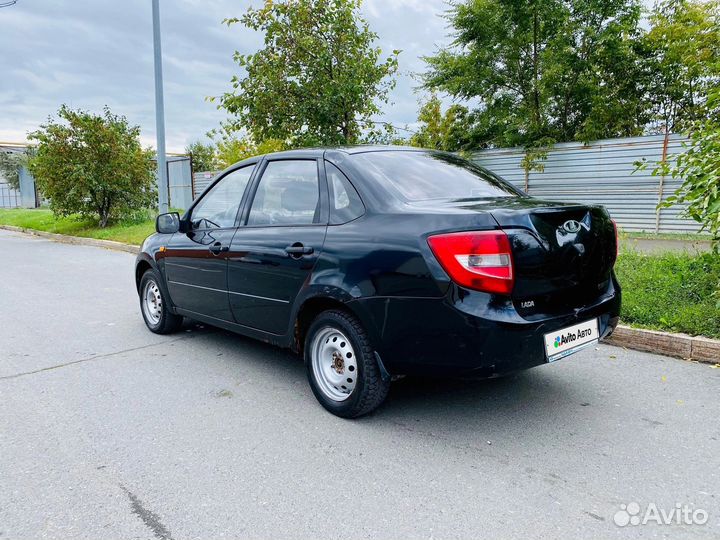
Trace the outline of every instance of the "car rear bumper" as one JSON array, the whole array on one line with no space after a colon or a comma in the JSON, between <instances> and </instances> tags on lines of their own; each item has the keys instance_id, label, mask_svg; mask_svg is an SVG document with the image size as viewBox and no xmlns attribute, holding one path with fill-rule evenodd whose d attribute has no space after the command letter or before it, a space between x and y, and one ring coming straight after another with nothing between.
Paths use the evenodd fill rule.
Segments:
<instances>
[{"instance_id":1,"label":"car rear bumper","mask_svg":"<svg viewBox=\"0 0 720 540\"><path fill-rule=\"evenodd\" d=\"M556 316L537 316L531 321L519 315L510 300L504 301L484 293L467 291L453 287L444 298L368 298L351 301L351 306L361 318L386 369L392 375L418 375L492 377L548 363L543 335L597 317L601 339L607 337L617 325L621 301L620 289L614 279L606 292L593 303L578 308L573 313Z\"/></svg>"}]
</instances>

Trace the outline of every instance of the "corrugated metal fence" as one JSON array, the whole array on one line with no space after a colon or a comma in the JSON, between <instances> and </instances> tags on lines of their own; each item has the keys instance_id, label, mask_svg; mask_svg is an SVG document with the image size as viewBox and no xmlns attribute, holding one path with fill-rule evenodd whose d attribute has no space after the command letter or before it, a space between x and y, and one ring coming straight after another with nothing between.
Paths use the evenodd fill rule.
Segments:
<instances>
[{"instance_id":1,"label":"corrugated metal fence","mask_svg":"<svg viewBox=\"0 0 720 540\"><path fill-rule=\"evenodd\" d=\"M682 181L667 177L663 178L651 175L653 165L662 159L664 135L602 140L585 145L578 143L566 143L555 145L544 162L544 172L530 171L527 180L527 192L533 196L550 200L599 204L605 206L623 230L669 233L685 232L693 233L698 231L699 225L693 220L680 217L683 208L676 206L657 210L658 201L672 194L680 185ZM522 189L526 189L525 172L521 164L524 154L522 148L485 150L473 154L472 160L496 173ZM683 136L671 135L668 142L667 156L682 152ZM634 163L645 158L650 164L646 170L636 172Z\"/></svg>"},{"instance_id":2,"label":"corrugated metal fence","mask_svg":"<svg viewBox=\"0 0 720 540\"><path fill-rule=\"evenodd\" d=\"M219 172L207 171L209 172L198 172L193 174L193 199L198 197L207 187Z\"/></svg>"}]
</instances>

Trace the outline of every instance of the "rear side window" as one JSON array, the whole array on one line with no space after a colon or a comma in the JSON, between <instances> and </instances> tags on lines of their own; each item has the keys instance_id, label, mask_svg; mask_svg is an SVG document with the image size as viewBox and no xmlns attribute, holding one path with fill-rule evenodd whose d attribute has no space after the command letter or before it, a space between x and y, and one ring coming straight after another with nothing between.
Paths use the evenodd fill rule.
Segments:
<instances>
[{"instance_id":1,"label":"rear side window","mask_svg":"<svg viewBox=\"0 0 720 540\"><path fill-rule=\"evenodd\" d=\"M330 224L336 225L346 223L355 219L364 214L365 209L361 199L354 187L341 171L336 166L326 161L326 171L330 193Z\"/></svg>"},{"instance_id":2,"label":"rear side window","mask_svg":"<svg viewBox=\"0 0 720 540\"><path fill-rule=\"evenodd\" d=\"M249 226L306 225L318 222L320 209L317 164L315 160L285 160L269 162L259 182L250 211L248 222Z\"/></svg>"},{"instance_id":3,"label":"rear side window","mask_svg":"<svg viewBox=\"0 0 720 540\"><path fill-rule=\"evenodd\" d=\"M363 171L383 185L389 186L410 202L431 199L450 199L496 197L517 197L522 193L505 181L486 170L454 155L444 153L405 151L384 151L355 154L351 157Z\"/></svg>"}]
</instances>

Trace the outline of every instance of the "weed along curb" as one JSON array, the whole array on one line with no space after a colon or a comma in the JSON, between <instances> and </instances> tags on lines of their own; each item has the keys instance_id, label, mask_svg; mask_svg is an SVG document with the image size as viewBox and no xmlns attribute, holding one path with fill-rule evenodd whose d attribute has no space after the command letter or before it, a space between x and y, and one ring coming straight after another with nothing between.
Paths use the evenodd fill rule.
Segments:
<instances>
[{"instance_id":1,"label":"weed along curb","mask_svg":"<svg viewBox=\"0 0 720 540\"><path fill-rule=\"evenodd\" d=\"M8 225L0 225L0 229L34 235L40 237L47 238L54 241L62 243L97 247L137 254L139 251L139 246L131 245L116 241L79 237L41 231L27 228Z\"/></svg>"},{"instance_id":2,"label":"weed along curb","mask_svg":"<svg viewBox=\"0 0 720 540\"><path fill-rule=\"evenodd\" d=\"M624 347L630 349L661 354L678 358L713 363L720 363L720 340L716 340L702 337L695 337L684 334L669 333L665 332L632 328L620 324L606 342L612 345ZM140 252L137 246L114 241L64 235L8 225L0 225L0 229L30 234L63 243L90 246L122 251L134 254Z\"/></svg>"},{"instance_id":3,"label":"weed along curb","mask_svg":"<svg viewBox=\"0 0 720 540\"><path fill-rule=\"evenodd\" d=\"M655 353L678 358L703 362L716 363L720 362L720 340L716 340L702 337L695 337L684 334L670 333L659 331L632 328L620 324L606 342L610 344L636 350Z\"/></svg>"}]
</instances>

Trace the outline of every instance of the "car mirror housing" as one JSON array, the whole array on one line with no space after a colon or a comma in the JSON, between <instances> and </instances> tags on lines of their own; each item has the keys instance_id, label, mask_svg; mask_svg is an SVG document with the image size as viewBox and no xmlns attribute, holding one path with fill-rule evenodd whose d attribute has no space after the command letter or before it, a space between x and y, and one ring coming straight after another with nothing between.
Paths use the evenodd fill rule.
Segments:
<instances>
[{"instance_id":1,"label":"car mirror housing","mask_svg":"<svg viewBox=\"0 0 720 540\"><path fill-rule=\"evenodd\" d=\"M156 219L156 232L163 234L171 234L180 231L180 218L178 212L172 212L158 215Z\"/></svg>"}]
</instances>

